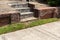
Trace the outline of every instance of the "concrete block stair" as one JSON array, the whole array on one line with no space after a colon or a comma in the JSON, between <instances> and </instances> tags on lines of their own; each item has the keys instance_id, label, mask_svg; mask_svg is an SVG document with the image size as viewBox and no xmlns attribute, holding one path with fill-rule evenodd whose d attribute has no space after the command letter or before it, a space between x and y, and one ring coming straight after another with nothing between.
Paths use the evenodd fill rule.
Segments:
<instances>
[{"instance_id":1,"label":"concrete block stair","mask_svg":"<svg viewBox=\"0 0 60 40\"><path fill-rule=\"evenodd\" d=\"M17 9L15 10L20 12L20 18L21 20L19 21L24 22L37 19L37 18L34 17L34 13L30 11L30 7L29 9L27 1L26 3L22 2L24 3L15 2L17 3L12 3L11 7L14 7L12 8Z\"/></svg>"}]
</instances>

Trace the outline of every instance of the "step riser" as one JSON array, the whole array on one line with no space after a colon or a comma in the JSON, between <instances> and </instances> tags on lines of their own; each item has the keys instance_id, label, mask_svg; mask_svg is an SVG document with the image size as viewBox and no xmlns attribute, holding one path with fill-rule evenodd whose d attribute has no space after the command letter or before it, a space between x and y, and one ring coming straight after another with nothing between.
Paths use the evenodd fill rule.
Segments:
<instances>
[{"instance_id":1,"label":"step riser","mask_svg":"<svg viewBox=\"0 0 60 40\"><path fill-rule=\"evenodd\" d=\"M11 7L17 8L28 7L28 5L26 4L14 4L16 5L11 5Z\"/></svg>"},{"instance_id":2,"label":"step riser","mask_svg":"<svg viewBox=\"0 0 60 40\"><path fill-rule=\"evenodd\" d=\"M19 20L22 22L29 22L35 20L37 20L37 18L33 17L29 17L27 18Z\"/></svg>"},{"instance_id":3,"label":"step riser","mask_svg":"<svg viewBox=\"0 0 60 40\"><path fill-rule=\"evenodd\" d=\"M19 11L21 13L26 12L30 12L30 9L17 9L17 11Z\"/></svg>"},{"instance_id":4,"label":"step riser","mask_svg":"<svg viewBox=\"0 0 60 40\"><path fill-rule=\"evenodd\" d=\"M30 9L22 9L20 12L22 13L23 12L30 12Z\"/></svg>"},{"instance_id":5,"label":"step riser","mask_svg":"<svg viewBox=\"0 0 60 40\"><path fill-rule=\"evenodd\" d=\"M20 15L21 20L22 19L30 17L33 17L33 14L26 14L24 15Z\"/></svg>"}]
</instances>

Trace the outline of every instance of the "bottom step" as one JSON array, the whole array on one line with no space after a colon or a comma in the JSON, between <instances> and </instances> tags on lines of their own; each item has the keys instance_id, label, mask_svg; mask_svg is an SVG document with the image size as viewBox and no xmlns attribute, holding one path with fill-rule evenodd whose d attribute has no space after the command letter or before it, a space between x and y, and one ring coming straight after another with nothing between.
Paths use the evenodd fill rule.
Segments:
<instances>
[{"instance_id":1,"label":"bottom step","mask_svg":"<svg viewBox=\"0 0 60 40\"><path fill-rule=\"evenodd\" d=\"M30 17L28 18L22 19L19 21L24 22L30 21L38 19L34 17Z\"/></svg>"}]
</instances>

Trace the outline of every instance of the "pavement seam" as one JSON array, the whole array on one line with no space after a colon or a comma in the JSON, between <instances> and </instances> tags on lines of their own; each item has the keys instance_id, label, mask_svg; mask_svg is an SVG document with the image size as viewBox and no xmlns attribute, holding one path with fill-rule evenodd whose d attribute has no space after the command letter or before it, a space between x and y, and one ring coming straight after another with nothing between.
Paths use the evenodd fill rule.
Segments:
<instances>
[{"instance_id":1,"label":"pavement seam","mask_svg":"<svg viewBox=\"0 0 60 40\"><path fill-rule=\"evenodd\" d=\"M59 38L60 40L60 37L59 37L56 35L46 30L42 29L40 29L45 31L52 35L54 35L54 36Z\"/></svg>"},{"instance_id":2,"label":"pavement seam","mask_svg":"<svg viewBox=\"0 0 60 40\"><path fill-rule=\"evenodd\" d=\"M43 29L40 29L38 30L34 28L35 30L47 35L49 35L57 40L59 40L60 38L58 37L56 37L56 35L49 32ZM43 30L43 31L42 32L42 30Z\"/></svg>"},{"instance_id":3,"label":"pavement seam","mask_svg":"<svg viewBox=\"0 0 60 40\"><path fill-rule=\"evenodd\" d=\"M39 33L41 33L51 37L55 39L56 40L57 40L59 39L46 33L40 30L38 30L34 28L33 28L29 30L30 32L31 33L37 34L37 36L41 35ZM33 29L34 31L35 29L36 33L34 33ZM38 32L38 35L37 33Z\"/></svg>"}]
</instances>

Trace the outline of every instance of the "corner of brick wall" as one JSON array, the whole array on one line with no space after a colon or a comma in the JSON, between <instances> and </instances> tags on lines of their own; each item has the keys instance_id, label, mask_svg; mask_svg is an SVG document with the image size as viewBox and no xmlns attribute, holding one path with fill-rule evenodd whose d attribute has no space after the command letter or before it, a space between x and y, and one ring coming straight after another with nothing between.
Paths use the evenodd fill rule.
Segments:
<instances>
[{"instance_id":1,"label":"corner of brick wall","mask_svg":"<svg viewBox=\"0 0 60 40\"><path fill-rule=\"evenodd\" d=\"M57 19L58 18L60 18L60 7L56 7L56 11L55 11Z\"/></svg>"},{"instance_id":2,"label":"corner of brick wall","mask_svg":"<svg viewBox=\"0 0 60 40\"><path fill-rule=\"evenodd\" d=\"M20 13L11 13L13 14L7 13L9 14L1 14L0 17L0 26L3 26L8 24L20 22Z\"/></svg>"}]
</instances>

